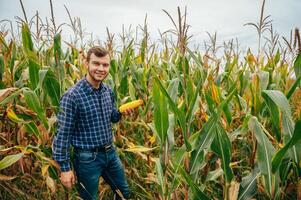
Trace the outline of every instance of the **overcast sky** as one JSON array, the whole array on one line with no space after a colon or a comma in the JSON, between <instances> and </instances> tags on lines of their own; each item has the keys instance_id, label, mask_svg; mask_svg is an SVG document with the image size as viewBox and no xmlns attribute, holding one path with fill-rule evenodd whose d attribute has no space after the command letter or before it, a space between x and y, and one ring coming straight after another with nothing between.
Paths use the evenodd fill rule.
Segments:
<instances>
[{"instance_id":1,"label":"overcast sky","mask_svg":"<svg viewBox=\"0 0 301 200\"><path fill-rule=\"evenodd\" d=\"M242 26L248 22L258 22L262 0L182 0L109 0L105 1L101 0L53 0L56 22L58 23L69 22L64 6L67 6L73 17L80 17L82 21L82 26L86 28L87 32L92 32L94 36L102 40L106 38L106 26L113 33L120 33L124 24L127 28L131 24L134 28L139 24L143 24L145 16L147 13L149 30L153 39L159 38L158 29L162 32L172 28L172 23L162 10L163 9L167 10L172 16L176 16L177 6L180 6L183 10L187 6L188 15L186 20L190 26L191 24L190 33L194 35L193 43L203 45L203 40L208 40L207 32L213 33L217 32L219 42L233 38L238 38L241 44L256 48L257 40L257 35L255 29L250 26ZM291 29L297 27L301 28L301 0L266 0L265 15L271 15L274 29L282 36L288 37ZM23 16L19 0L0 0L0 20L7 19L14 21L15 16ZM29 19L38 11L42 16L50 18L50 6L48 0L23 0L26 11Z\"/></svg>"}]
</instances>

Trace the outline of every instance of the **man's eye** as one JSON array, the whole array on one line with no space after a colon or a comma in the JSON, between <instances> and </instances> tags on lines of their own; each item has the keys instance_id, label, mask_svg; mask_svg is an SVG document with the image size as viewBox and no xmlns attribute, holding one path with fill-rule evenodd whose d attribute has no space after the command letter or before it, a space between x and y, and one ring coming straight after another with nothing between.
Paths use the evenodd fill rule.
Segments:
<instances>
[{"instance_id":1,"label":"man's eye","mask_svg":"<svg viewBox=\"0 0 301 200\"><path fill-rule=\"evenodd\" d=\"M109 67L109 64L107 63L101 65L104 67Z\"/></svg>"}]
</instances>

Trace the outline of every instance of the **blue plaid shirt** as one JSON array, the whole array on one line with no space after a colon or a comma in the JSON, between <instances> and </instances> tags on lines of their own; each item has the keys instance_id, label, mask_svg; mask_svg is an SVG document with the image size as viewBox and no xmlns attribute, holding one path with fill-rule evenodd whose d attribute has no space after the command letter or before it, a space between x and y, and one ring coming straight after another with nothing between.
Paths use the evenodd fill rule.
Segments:
<instances>
[{"instance_id":1,"label":"blue plaid shirt","mask_svg":"<svg viewBox=\"0 0 301 200\"><path fill-rule=\"evenodd\" d=\"M108 144L111 144L113 140L111 122L115 123L119 121L121 117L120 113L117 109L115 103L115 97L112 89L108 86L102 83L98 89L93 88L87 80L83 78L63 95L60 102L60 110L57 117L58 121L58 126L57 133L54 139L52 149L53 147L53 158L57 161L61 168L62 172L71 170L70 163L70 145L76 148L89 149L97 147L101 147Z\"/></svg>"}]
</instances>

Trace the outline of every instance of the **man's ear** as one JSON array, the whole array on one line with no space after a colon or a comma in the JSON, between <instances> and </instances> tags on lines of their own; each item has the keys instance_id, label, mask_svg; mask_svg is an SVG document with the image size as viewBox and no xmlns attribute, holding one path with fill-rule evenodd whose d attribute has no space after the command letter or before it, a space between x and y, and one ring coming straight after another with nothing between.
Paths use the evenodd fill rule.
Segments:
<instances>
[{"instance_id":1,"label":"man's ear","mask_svg":"<svg viewBox=\"0 0 301 200\"><path fill-rule=\"evenodd\" d=\"M86 58L84 61L84 64L85 68L89 69L88 68L88 62Z\"/></svg>"}]
</instances>

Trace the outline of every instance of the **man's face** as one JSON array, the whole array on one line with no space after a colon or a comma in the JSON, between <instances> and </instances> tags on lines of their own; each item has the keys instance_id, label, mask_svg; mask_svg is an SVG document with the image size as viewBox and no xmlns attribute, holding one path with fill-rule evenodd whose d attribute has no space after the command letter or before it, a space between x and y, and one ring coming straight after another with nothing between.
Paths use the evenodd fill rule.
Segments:
<instances>
[{"instance_id":1,"label":"man's face","mask_svg":"<svg viewBox=\"0 0 301 200\"><path fill-rule=\"evenodd\" d=\"M95 56L96 55L92 53L89 61L87 64L88 68L88 75L96 82L100 82L104 80L107 76L109 74L110 64L110 60L109 55L107 55L103 57L99 57Z\"/></svg>"}]
</instances>

